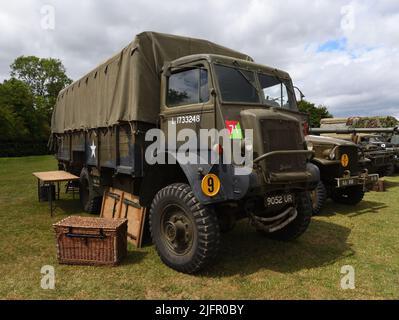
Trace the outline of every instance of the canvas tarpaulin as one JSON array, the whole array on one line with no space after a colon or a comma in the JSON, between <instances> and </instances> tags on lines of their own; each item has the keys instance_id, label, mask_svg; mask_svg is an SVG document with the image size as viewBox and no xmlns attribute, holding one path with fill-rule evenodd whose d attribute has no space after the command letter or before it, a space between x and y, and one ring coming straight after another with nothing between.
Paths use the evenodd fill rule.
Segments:
<instances>
[{"instance_id":1,"label":"canvas tarpaulin","mask_svg":"<svg viewBox=\"0 0 399 320\"><path fill-rule=\"evenodd\" d=\"M119 53L89 73L60 92L52 117L52 133L63 133L67 131L109 127L123 121L141 121L151 123L155 123L158 117L160 109L160 87L161 71L165 62L170 62L184 56L195 54L219 54L247 60L253 60L246 55L213 43L209 41L150 32L145 32L136 36L133 42L126 47Z\"/></svg>"}]
</instances>

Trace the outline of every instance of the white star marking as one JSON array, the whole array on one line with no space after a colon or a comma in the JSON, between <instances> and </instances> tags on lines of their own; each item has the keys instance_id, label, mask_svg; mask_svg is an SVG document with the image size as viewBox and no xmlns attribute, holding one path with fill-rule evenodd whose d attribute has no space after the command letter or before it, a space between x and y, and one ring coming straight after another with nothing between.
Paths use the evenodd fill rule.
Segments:
<instances>
[{"instance_id":1,"label":"white star marking","mask_svg":"<svg viewBox=\"0 0 399 320\"><path fill-rule=\"evenodd\" d=\"M96 155L96 146L94 142L94 139L92 142L92 145L90 146L91 150L91 156L92 158L94 157L95 159Z\"/></svg>"}]
</instances>

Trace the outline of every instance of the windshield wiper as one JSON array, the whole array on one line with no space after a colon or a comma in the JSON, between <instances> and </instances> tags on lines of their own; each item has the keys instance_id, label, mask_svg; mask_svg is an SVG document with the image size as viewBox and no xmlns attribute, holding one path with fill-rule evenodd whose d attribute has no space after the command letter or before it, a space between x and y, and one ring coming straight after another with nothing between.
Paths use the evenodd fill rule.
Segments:
<instances>
[{"instance_id":1,"label":"windshield wiper","mask_svg":"<svg viewBox=\"0 0 399 320\"><path fill-rule=\"evenodd\" d=\"M260 98L260 92L258 88L254 84L245 74L240 68L241 67L239 63L236 61L235 61L232 63L238 67L238 69L234 68L233 69L240 73L245 80L255 89L257 94L258 94L258 98Z\"/></svg>"}]
</instances>

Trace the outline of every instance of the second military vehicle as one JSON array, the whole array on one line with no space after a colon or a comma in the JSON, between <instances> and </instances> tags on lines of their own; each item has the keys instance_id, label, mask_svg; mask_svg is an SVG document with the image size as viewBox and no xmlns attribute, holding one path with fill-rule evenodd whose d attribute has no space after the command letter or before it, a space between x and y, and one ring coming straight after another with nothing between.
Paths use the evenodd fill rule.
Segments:
<instances>
[{"instance_id":1,"label":"second military vehicle","mask_svg":"<svg viewBox=\"0 0 399 320\"><path fill-rule=\"evenodd\" d=\"M82 205L89 212L98 212L104 189L108 187L118 188L137 197L141 207L148 208L151 235L159 256L165 264L181 272L194 273L209 263L218 251L221 229L227 229L234 224L234 220L247 217L261 234L277 240L291 240L300 236L308 227L312 214L309 192L315 188L319 180L319 169L309 161L314 152L307 149L303 130L304 124L297 109L292 80L286 72L254 63L249 56L204 40L147 32L143 32L118 54L60 92L53 115L52 138L60 168L80 175L80 190ZM201 129L229 132L231 140L218 142L205 148L195 145L190 162L181 161L186 153L177 153L172 134L183 134L185 128L199 136ZM224 163L223 159L229 156L229 147L231 143L239 144L241 149L253 152L252 166L248 174L235 174L244 164L240 162ZM150 129L160 129L166 140L160 139L160 149L147 152L152 142L147 140ZM220 162L212 163L206 160L217 152ZM246 130L252 130L254 139L247 139ZM167 158L167 163L152 160Z\"/></svg>"},{"instance_id":2,"label":"second military vehicle","mask_svg":"<svg viewBox=\"0 0 399 320\"><path fill-rule=\"evenodd\" d=\"M365 158L357 145L351 142L339 139L328 137L309 135L306 138L308 149L314 151L315 155L312 161L320 169L320 181L317 187L311 194L313 213L315 215L319 214L328 198L338 203L353 205L358 204L362 199L369 186L377 182L379 178L379 174L369 174L367 169L364 169L371 161Z\"/></svg>"},{"instance_id":3,"label":"second military vehicle","mask_svg":"<svg viewBox=\"0 0 399 320\"><path fill-rule=\"evenodd\" d=\"M374 134L364 134L360 136L360 144L367 146L376 146L378 150L385 150L393 154L393 163L389 166L385 168L384 173L387 177L391 175L395 172L395 170L399 168L399 145L396 145L388 140L395 140L394 135L389 135L392 137L386 137L382 135Z\"/></svg>"},{"instance_id":4,"label":"second military vehicle","mask_svg":"<svg viewBox=\"0 0 399 320\"><path fill-rule=\"evenodd\" d=\"M383 176L392 175L394 166L395 156L394 151L387 150L375 144L368 143L366 137L372 134L382 132L391 133L395 131L395 128L357 128L353 127L354 118L331 118L327 119L322 119L320 128L313 128L310 132L317 134L321 134L324 136L328 136L353 142L359 146L365 158L371 159L371 162L367 163L365 168L371 173L378 173L381 177Z\"/></svg>"}]
</instances>

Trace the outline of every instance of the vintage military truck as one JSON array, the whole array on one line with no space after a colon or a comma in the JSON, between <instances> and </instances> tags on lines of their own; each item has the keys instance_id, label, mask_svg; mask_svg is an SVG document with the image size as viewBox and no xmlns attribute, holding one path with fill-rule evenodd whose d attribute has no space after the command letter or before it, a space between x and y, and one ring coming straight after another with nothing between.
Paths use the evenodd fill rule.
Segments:
<instances>
[{"instance_id":1,"label":"vintage military truck","mask_svg":"<svg viewBox=\"0 0 399 320\"><path fill-rule=\"evenodd\" d=\"M379 116L377 117L353 117L348 119L348 124L358 129L367 129L371 130L377 128L383 130L377 131L380 133L364 134L361 138L361 142L366 145L375 145L382 149L393 153L394 161L394 167L387 167L385 171L385 175L390 175L394 173L394 171L399 169L399 136L398 132L399 120L392 116Z\"/></svg>"},{"instance_id":2,"label":"vintage military truck","mask_svg":"<svg viewBox=\"0 0 399 320\"><path fill-rule=\"evenodd\" d=\"M310 133L319 134L349 141L356 143L360 148L365 157L371 160L371 162L367 163L365 168L367 169L369 173L378 173L381 177L384 176L390 175L394 172L395 153L391 150L387 150L375 144L369 143L366 137L375 133L392 133L396 131L397 127L387 128L379 128L375 127L371 128L358 128L353 126L354 120L361 117L355 118L338 118L322 119L320 128L312 128Z\"/></svg>"},{"instance_id":3,"label":"vintage military truck","mask_svg":"<svg viewBox=\"0 0 399 320\"><path fill-rule=\"evenodd\" d=\"M320 169L320 181L317 187L311 194L313 213L315 215L319 214L328 198L331 198L334 202L351 205L357 205L363 198L364 194L372 184L378 181L380 175L376 174L369 174L366 168L371 161L365 157L358 146L354 143L339 139L328 137L309 135L306 138L308 149L314 151L315 155L312 161Z\"/></svg>"},{"instance_id":4,"label":"vintage military truck","mask_svg":"<svg viewBox=\"0 0 399 320\"><path fill-rule=\"evenodd\" d=\"M261 234L277 240L291 240L300 236L308 227L312 214L309 192L315 188L319 180L319 169L309 161L314 153L307 149L303 131L304 124L297 108L291 77L285 72L254 63L249 56L207 41L145 31L118 54L60 92L52 119L52 140L61 169L80 175L80 192L82 205L87 212L98 213L104 189L110 186L137 196L142 207L148 208L150 231L158 253L164 263L180 272L193 273L204 267L217 253L220 240L220 232L231 227L236 219L247 217ZM181 160L171 138L173 130L181 133L183 129L190 129L198 135L201 129L228 131L231 139L204 147L196 145L193 161L186 163ZM244 165L240 162L224 163L229 144L238 143L241 150L254 152L251 170L245 174L235 174ZM165 134L165 150L148 153L149 147L158 139L149 142L146 135L157 127ZM204 161L203 155L219 155L219 162ZM254 139L247 139L245 130L252 130ZM168 163L151 161L163 155Z\"/></svg>"},{"instance_id":5,"label":"vintage military truck","mask_svg":"<svg viewBox=\"0 0 399 320\"><path fill-rule=\"evenodd\" d=\"M394 160L395 166L395 170L398 171L399 171L399 133L397 132L396 132L392 134L388 134L386 138L388 142L392 145L393 150L395 154Z\"/></svg>"},{"instance_id":6,"label":"vintage military truck","mask_svg":"<svg viewBox=\"0 0 399 320\"><path fill-rule=\"evenodd\" d=\"M399 145L396 145L390 141L395 140L394 135L390 133L389 134L385 133L385 135L381 134L360 134L360 144L368 146L376 146L376 150L385 150L393 154L393 164L385 169L385 175L388 176L392 175L399 167Z\"/></svg>"}]
</instances>

